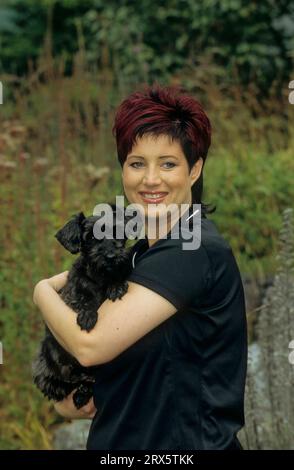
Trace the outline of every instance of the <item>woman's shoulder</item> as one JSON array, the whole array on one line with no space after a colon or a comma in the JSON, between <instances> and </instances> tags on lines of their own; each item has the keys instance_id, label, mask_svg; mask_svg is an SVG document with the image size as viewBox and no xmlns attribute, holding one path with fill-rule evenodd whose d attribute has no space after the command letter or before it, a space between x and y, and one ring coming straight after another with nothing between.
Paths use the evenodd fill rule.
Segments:
<instances>
[{"instance_id":1,"label":"woman's shoulder","mask_svg":"<svg viewBox=\"0 0 294 470\"><path fill-rule=\"evenodd\" d=\"M209 250L220 249L218 250L230 251L232 250L230 245L228 241L224 237L219 230L215 222L206 218L201 220L201 240L206 248Z\"/></svg>"},{"instance_id":2,"label":"woman's shoulder","mask_svg":"<svg viewBox=\"0 0 294 470\"><path fill-rule=\"evenodd\" d=\"M166 245L171 244L177 244L182 247L185 252L185 250L193 252L198 249L204 249L208 252L231 252L232 250L230 245L220 232L214 221L203 217L193 225L182 227L180 227L179 236L173 238L172 236L165 240ZM164 243L164 238L161 242ZM187 245L184 245L185 241Z\"/></svg>"},{"instance_id":3,"label":"woman's shoulder","mask_svg":"<svg viewBox=\"0 0 294 470\"><path fill-rule=\"evenodd\" d=\"M210 265L212 275L214 276L216 272L223 273L225 275L229 275L233 273L237 274L239 270L236 261L233 251L229 243L220 232L215 222L207 218L201 218L201 231L198 231L199 238L198 239L198 245L195 250L188 251L188 256L195 260L195 263L206 261L206 263ZM182 244L182 237L178 242Z\"/></svg>"}]
</instances>

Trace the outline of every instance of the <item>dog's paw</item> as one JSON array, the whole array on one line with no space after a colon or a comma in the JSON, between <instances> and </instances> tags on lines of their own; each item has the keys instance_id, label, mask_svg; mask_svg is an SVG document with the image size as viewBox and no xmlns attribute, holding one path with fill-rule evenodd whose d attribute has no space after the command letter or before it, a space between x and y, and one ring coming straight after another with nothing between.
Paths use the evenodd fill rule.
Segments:
<instances>
[{"instance_id":1,"label":"dog's paw","mask_svg":"<svg viewBox=\"0 0 294 470\"><path fill-rule=\"evenodd\" d=\"M113 286L113 285L107 288L106 295L107 298L113 301L114 301L119 298L119 299L123 297L123 295L125 295L128 289L128 283L125 281L124 283L117 286Z\"/></svg>"},{"instance_id":2,"label":"dog's paw","mask_svg":"<svg viewBox=\"0 0 294 470\"><path fill-rule=\"evenodd\" d=\"M97 322L98 315L97 312L91 312L91 314L86 315L88 314L82 313L78 314L77 318L77 322L81 329L89 331L93 329Z\"/></svg>"},{"instance_id":3,"label":"dog's paw","mask_svg":"<svg viewBox=\"0 0 294 470\"><path fill-rule=\"evenodd\" d=\"M90 398L91 397L85 396L84 397L83 393L80 393L78 390L73 396L73 401L76 408L79 409L86 405L89 402Z\"/></svg>"},{"instance_id":4,"label":"dog's paw","mask_svg":"<svg viewBox=\"0 0 294 470\"><path fill-rule=\"evenodd\" d=\"M73 401L77 409L79 409L84 406L88 403L93 394L93 390L92 385L81 384L78 388L73 395Z\"/></svg>"}]
</instances>

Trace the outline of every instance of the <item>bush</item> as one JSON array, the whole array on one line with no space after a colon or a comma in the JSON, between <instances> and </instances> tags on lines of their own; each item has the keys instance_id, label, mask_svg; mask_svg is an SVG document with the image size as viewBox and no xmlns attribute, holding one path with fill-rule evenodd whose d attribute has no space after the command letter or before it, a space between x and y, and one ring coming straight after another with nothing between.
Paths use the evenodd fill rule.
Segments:
<instances>
[{"instance_id":1,"label":"bush","mask_svg":"<svg viewBox=\"0 0 294 470\"><path fill-rule=\"evenodd\" d=\"M263 96L268 96L269 90L274 83L276 94L280 96L283 85L289 82L293 66L293 38L294 10L292 2L267 0L262 2L249 2L245 0L207 0L200 2L189 0L162 2L155 0L141 0L140 5L132 0L110 0L106 2L102 0L28 0L3 0L0 12L1 71L6 73L25 74L30 60L35 63L44 46L46 53L65 58L67 73L71 73L74 62L74 55L78 50L83 52L88 64L96 69L108 67L114 71L117 81L131 82L150 81L161 77L168 81L171 76L185 69L196 72L203 62L210 68L210 80L214 81L212 75L216 73L217 83L228 89L237 76L245 88L254 82Z\"/></svg>"}]
</instances>

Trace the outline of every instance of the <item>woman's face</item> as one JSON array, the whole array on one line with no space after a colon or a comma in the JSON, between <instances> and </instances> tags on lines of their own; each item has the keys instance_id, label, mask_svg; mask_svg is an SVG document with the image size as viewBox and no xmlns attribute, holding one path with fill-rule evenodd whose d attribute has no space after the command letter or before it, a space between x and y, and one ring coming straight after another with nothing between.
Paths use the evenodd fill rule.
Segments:
<instances>
[{"instance_id":1,"label":"woman's face","mask_svg":"<svg viewBox=\"0 0 294 470\"><path fill-rule=\"evenodd\" d=\"M188 163L178 141L171 141L169 137L165 135L161 135L157 137L146 135L137 140L123 165L122 178L125 195L129 203L134 203L142 205L146 217L149 208L149 217L158 217L163 212L165 207L172 203L177 205L186 203L190 205L192 201L191 188L200 175L203 161L200 157L189 173ZM161 207L156 208L156 204L161 204Z\"/></svg>"}]
</instances>

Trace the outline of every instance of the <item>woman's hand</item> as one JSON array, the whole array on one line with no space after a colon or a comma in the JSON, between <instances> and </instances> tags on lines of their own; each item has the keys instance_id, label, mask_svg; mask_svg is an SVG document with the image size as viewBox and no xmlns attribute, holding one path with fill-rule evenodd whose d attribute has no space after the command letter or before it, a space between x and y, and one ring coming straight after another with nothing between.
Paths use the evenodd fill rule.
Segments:
<instances>
[{"instance_id":1,"label":"woman's hand","mask_svg":"<svg viewBox=\"0 0 294 470\"><path fill-rule=\"evenodd\" d=\"M57 402L54 405L56 412L65 418L72 419L92 419L95 415L97 411L92 398L90 400L86 405L79 409L76 408L73 401L73 395L75 392L75 390L69 394L64 400Z\"/></svg>"},{"instance_id":2,"label":"woman's hand","mask_svg":"<svg viewBox=\"0 0 294 470\"><path fill-rule=\"evenodd\" d=\"M68 275L69 271L65 271L61 273L53 276L47 279L42 280L37 283L34 289L33 297L33 301L37 306L38 304L38 296L42 287L43 284L46 283L49 285L57 292L66 284L68 277Z\"/></svg>"}]
</instances>

